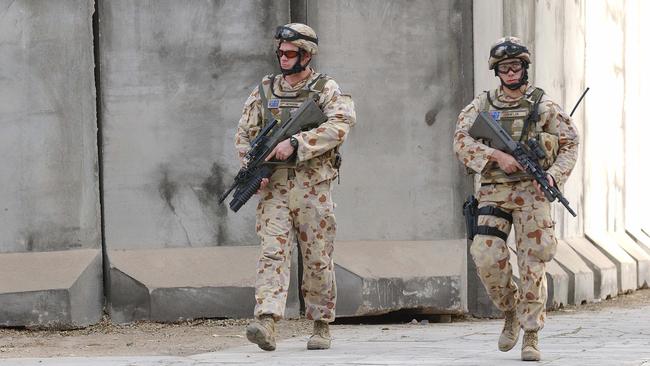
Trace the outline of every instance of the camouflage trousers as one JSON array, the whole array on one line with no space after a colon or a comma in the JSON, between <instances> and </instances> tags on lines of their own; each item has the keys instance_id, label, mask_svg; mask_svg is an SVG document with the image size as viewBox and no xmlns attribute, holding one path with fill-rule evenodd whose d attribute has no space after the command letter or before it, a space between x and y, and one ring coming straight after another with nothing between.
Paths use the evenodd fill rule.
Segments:
<instances>
[{"instance_id":1,"label":"camouflage trousers","mask_svg":"<svg viewBox=\"0 0 650 366\"><path fill-rule=\"evenodd\" d=\"M475 262L480 277L491 299L500 310L505 311L516 309L518 318L524 330L538 330L544 327L547 290L545 263L551 260L556 253L557 241L554 234L554 223L550 215L550 205L543 195L537 193L531 180L513 183L495 184L482 186L478 193L479 208L486 206L496 206L503 210L512 214L515 235L516 251L521 283L521 289L514 283L509 259L510 251L505 241L498 237L486 235L476 235L470 248L471 254ZM497 228L506 233L510 233L511 225L505 218L481 215L478 220L478 224Z\"/></svg>"},{"instance_id":2,"label":"camouflage trousers","mask_svg":"<svg viewBox=\"0 0 650 366\"><path fill-rule=\"evenodd\" d=\"M273 314L276 319L280 319L284 314L289 284L292 246L297 237L303 262L303 271L301 291L305 304L305 316L309 319L331 322L335 317L336 291L334 265L332 257L336 228L336 224L331 196L330 181L325 181L307 188L298 187L293 179L272 179L267 188L262 191L257 210L257 222L256 229L261 241L261 253L258 263L255 290L256 305L254 313L257 318L263 314Z\"/></svg>"}]
</instances>

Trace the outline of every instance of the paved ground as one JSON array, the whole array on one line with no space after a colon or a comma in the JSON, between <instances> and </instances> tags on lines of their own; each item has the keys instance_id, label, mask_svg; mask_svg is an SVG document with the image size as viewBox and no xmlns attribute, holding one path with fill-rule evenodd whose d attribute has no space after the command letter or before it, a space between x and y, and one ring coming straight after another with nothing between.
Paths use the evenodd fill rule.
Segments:
<instances>
[{"instance_id":1,"label":"paved ground","mask_svg":"<svg viewBox=\"0 0 650 366\"><path fill-rule=\"evenodd\" d=\"M519 364L519 346L507 353L497 352L496 342L501 325L500 320L449 323L382 325L339 325L333 332L334 341L332 350L322 351L307 351L305 347L306 337L291 338L280 342L276 352L264 352L252 345L186 357L153 356L149 357L134 356L122 357L16 359L0 359L0 365L12 365L121 366L141 365L145 366L226 365L463 365L508 365ZM624 308L606 308L595 311L568 311L551 314L546 327L541 334L541 345L543 353L542 365L639 365L650 366L650 303Z\"/></svg>"}]
</instances>

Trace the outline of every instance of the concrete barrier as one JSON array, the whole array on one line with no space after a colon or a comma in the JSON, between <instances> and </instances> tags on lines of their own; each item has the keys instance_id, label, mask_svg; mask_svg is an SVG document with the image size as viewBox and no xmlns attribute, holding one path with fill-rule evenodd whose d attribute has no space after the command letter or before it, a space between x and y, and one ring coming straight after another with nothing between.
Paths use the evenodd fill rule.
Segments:
<instances>
[{"instance_id":1,"label":"concrete barrier","mask_svg":"<svg viewBox=\"0 0 650 366\"><path fill-rule=\"evenodd\" d=\"M556 254L554 259L569 276L568 301L569 304L580 304L594 301L594 273L589 267L571 247L565 240L558 240L558 245Z\"/></svg>"},{"instance_id":2,"label":"concrete barrier","mask_svg":"<svg viewBox=\"0 0 650 366\"><path fill-rule=\"evenodd\" d=\"M585 234L589 240L606 256L616 265L618 285L619 291L625 293L633 291L637 289L637 265L635 260L630 256L611 238L604 232L589 232Z\"/></svg>"},{"instance_id":3,"label":"concrete barrier","mask_svg":"<svg viewBox=\"0 0 650 366\"><path fill-rule=\"evenodd\" d=\"M546 309L556 309L565 306L568 302L569 278L567 274L558 264L552 260L546 264L547 288L547 298ZM514 229L512 229L508 239L507 243L511 251L510 260L513 267L513 275L520 280L520 270L518 266Z\"/></svg>"},{"instance_id":4,"label":"concrete barrier","mask_svg":"<svg viewBox=\"0 0 650 366\"><path fill-rule=\"evenodd\" d=\"M0 169L0 257L0 325L68 328L92 324L100 319L102 302L100 198L98 187L98 157L92 19L94 1L32 1L18 0L3 3L0 24L0 153L2 160Z\"/></svg>"},{"instance_id":5,"label":"concrete barrier","mask_svg":"<svg viewBox=\"0 0 650 366\"><path fill-rule=\"evenodd\" d=\"M554 259L546 263L547 287L547 299L546 308L554 310L564 307L569 303L569 275Z\"/></svg>"},{"instance_id":6,"label":"concrete barrier","mask_svg":"<svg viewBox=\"0 0 650 366\"><path fill-rule=\"evenodd\" d=\"M256 265L260 250L258 246L238 246L236 247L187 248L139 250L114 250L108 252L110 267L110 314L113 321L119 323L126 323L138 320L173 321L200 318L227 317L232 318L253 318ZM298 317L300 308L297 286L297 251L293 250L291 281L285 317L289 318Z\"/></svg>"},{"instance_id":7,"label":"concrete barrier","mask_svg":"<svg viewBox=\"0 0 650 366\"><path fill-rule=\"evenodd\" d=\"M465 252L466 240L437 241L340 241L335 244L336 279L338 292L337 307L337 317L361 316L382 314L397 310L408 309L427 314L459 314L467 311Z\"/></svg>"},{"instance_id":8,"label":"concrete barrier","mask_svg":"<svg viewBox=\"0 0 650 366\"><path fill-rule=\"evenodd\" d=\"M594 298L603 300L612 297L617 297L619 290L617 268L613 261L609 259L590 241L583 237L565 238L564 240L584 261L594 274Z\"/></svg>"},{"instance_id":9,"label":"concrete barrier","mask_svg":"<svg viewBox=\"0 0 650 366\"><path fill-rule=\"evenodd\" d=\"M608 236L614 241L619 244L622 249L636 261L637 273L637 288L647 288L650 283L650 255L633 239L624 232L617 232L615 233L609 233Z\"/></svg>"},{"instance_id":10,"label":"concrete barrier","mask_svg":"<svg viewBox=\"0 0 650 366\"><path fill-rule=\"evenodd\" d=\"M626 230L626 233L631 236L630 237L634 239L639 246L647 253L650 254L650 236L646 235L641 229L628 229L630 230Z\"/></svg>"},{"instance_id":11,"label":"concrete barrier","mask_svg":"<svg viewBox=\"0 0 650 366\"><path fill-rule=\"evenodd\" d=\"M102 258L100 250L92 249L28 253L8 253L0 254L0 326L18 326L65 329L83 327L98 322L101 318L103 302L102 277Z\"/></svg>"}]
</instances>

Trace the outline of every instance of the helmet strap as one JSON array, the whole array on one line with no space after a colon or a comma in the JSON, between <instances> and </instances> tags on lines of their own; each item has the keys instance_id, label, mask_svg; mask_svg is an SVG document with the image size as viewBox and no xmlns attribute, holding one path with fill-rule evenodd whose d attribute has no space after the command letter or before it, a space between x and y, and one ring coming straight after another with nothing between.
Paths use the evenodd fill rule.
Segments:
<instances>
[{"instance_id":1,"label":"helmet strap","mask_svg":"<svg viewBox=\"0 0 650 366\"><path fill-rule=\"evenodd\" d=\"M511 90L516 90L520 88L528 82L528 68L529 64L528 63L524 61L524 67L523 72L521 78L517 82L510 84L506 84L503 80L499 75L497 69L497 67L494 68L495 76L499 77L502 86L507 88Z\"/></svg>"},{"instance_id":2,"label":"helmet strap","mask_svg":"<svg viewBox=\"0 0 650 366\"><path fill-rule=\"evenodd\" d=\"M280 69L283 75L285 76L294 74L299 73L305 70L309 64L311 60L311 58L303 67L302 62L302 57L303 51L304 50L300 49L299 50L298 56L296 62L292 68L290 69L283 69L280 65ZM278 58L278 64L281 65L280 62L280 57L276 57Z\"/></svg>"}]
</instances>

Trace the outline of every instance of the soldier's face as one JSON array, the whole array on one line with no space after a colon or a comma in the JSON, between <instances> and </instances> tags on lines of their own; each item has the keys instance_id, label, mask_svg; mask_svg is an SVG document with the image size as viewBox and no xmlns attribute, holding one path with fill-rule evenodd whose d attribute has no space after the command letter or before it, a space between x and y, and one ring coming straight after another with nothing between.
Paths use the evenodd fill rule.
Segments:
<instances>
[{"instance_id":1,"label":"soldier's face","mask_svg":"<svg viewBox=\"0 0 650 366\"><path fill-rule=\"evenodd\" d=\"M286 42L282 42L278 48L279 52L278 53L279 57L280 65L282 69L291 69L295 64L298 60L298 53L301 52L298 47L290 43ZM303 54L302 61L302 65L306 64L309 60L309 54Z\"/></svg>"},{"instance_id":2,"label":"soldier's face","mask_svg":"<svg viewBox=\"0 0 650 366\"><path fill-rule=\"evenodd\" d=\"M501 62L497 65L497 70L498 74L502 81L506 84L512 84L517 82L521 79L524 67L522 61L518 59L511 60L505 60Z\"/></svg>"},{"instance_id":3,"label":"soldier's face","mask_svg":"<svg viewBox=\"0 0 650 366\"><path fill-rule=\"evenodd\" d=\"M299 48L291 43L284 42L279 45L279 50L285 52L290 51L294 51L292 52L285 53L279 58L280 62L281 68L286 69L290 69L294 66L298 59L297 54L298 56ZM288 57L289 55L295 57Z\"/></svg>"}]
</instances>

